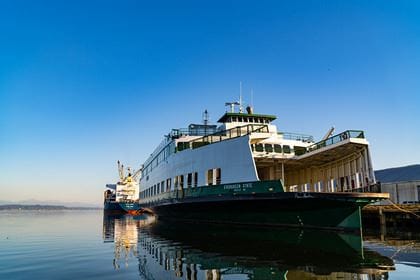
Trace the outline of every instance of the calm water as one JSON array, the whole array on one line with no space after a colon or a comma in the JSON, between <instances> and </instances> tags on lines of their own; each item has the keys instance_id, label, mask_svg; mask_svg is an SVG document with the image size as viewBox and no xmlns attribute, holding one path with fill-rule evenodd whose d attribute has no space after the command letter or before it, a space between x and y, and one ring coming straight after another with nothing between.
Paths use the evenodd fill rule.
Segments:
<instances>
[{"instance_id":1,"label":"calm water","mask_svg":"<svg viewBox=\"0 0 420 280\"><path fill-rule=\"evenodd\" d=\"M374 233L366 234L364 243L358 236L313 231L184 224L173 224L154 222L149 219L125 216L113 217L103 215L102 211L42 211L38 212L24 211L0 211L0 279L420 279L420 237L405 232L403 239L400 235L390 232L387 237Z\"/></svg>"}]
</instances>

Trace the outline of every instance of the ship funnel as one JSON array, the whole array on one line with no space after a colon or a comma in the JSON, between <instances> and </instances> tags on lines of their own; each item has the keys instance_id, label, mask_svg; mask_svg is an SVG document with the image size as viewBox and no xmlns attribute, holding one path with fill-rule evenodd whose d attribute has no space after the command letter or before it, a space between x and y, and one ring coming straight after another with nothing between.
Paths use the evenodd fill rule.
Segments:
<instances>
[{"instance_id":1,"label":"ship funnel","mask_svg":"<svg viewBox=\"0 0 420 280\"><path fill-rule=\"evenodd\" d=\"M247 105L246 110L248 114L253 114L253 107L249 106L248 107Z\"/></svg>"}]
</instances>

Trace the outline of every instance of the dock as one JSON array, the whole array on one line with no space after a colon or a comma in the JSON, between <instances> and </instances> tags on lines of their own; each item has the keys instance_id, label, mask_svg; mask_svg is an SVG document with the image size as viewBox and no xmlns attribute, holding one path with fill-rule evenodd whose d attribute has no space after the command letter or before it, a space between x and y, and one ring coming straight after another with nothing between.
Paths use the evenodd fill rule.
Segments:
<instances>
[{"instance_id":1,"label":"dock","mask_svg":"<svg viewBox=\"0 0 420 280\"><path fill-rule=\"evenodd\" d=\"M388 205L369 205L365 206L362 210L362 218L364 226L370 228L379 228L381 232L386 233L386 227L393 227L413 229L420 229L420 204L394 204L392 203Z\"/></svg>"}]
</instances>

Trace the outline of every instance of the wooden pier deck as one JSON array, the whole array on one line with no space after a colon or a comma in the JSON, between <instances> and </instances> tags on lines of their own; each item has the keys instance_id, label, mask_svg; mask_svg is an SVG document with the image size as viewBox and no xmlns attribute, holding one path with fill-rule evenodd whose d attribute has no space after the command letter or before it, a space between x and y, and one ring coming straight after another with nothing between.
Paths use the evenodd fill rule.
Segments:
<instances>
[{"instance_id":1,"label":"wooden pier deck","mask_svg":"<svg viewBox=\"0 0 420 280\"><path fill-rule=\"evenodd\" d=\"M420 204L391 204L387 205L369 205L365 206L362 210L362 215L363 225L366 227L378 227L380 228L388 226L395 226L413 228L420 228Z\"/></svg>"}]
</instances>

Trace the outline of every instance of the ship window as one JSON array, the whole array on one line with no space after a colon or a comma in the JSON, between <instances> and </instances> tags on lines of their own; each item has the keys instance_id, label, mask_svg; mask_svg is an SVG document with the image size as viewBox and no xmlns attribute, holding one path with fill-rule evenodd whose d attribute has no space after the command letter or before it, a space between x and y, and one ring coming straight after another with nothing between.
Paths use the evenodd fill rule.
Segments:
<instances>
[{"instance_id":1,"label":"ship window","mask_svg":"<svg viewBox=\"0 0 420 280\"><path fill-rule=\"evenodd\" d=\"M282 149L281 145L278 144L274 144L274 152L277 153L282 153Z\"/></svg>"},{"instance_id":2,"label":"ship window","mask_svg":"<svg viewBox=\"0 0 420 280\"><path fill-rule=\"evenodd\" d=\"M197 187L198 183L198 174L196 171L194 174L194 187Z\"/></svg>"},{"instance_id":3,"label":"ship window","mask_svg":"<svg viewBox=\"0 0 420 280\"><path fill-rule=\"evenodd\" d=\"M268 153L272 153L273 152L273 148L272 144L265 144L264 147L266 152Z\"/></svg>"},{"instance_id":4,"label":"ship window","mask_svg":"<svg viewBox=\"0 0 420 280\"><path fill-rule=\"evenodd\" d=\"M237 117L235 116L232 117L232 122L237 122Z\"/></svg>"},{"instance_id":5,"label":"ship window","mask_svg":"<svg viewBox=\"0 0 420 280\"><path fill-rule=\"evenodd\" d=\"M222 184L221 183L221 170L222 169L218 168L216 169L215 169L216 185Z\"/></svg>"},{"instance_id":6,"label":"ship window","mask_svg":"<svg viewBox=\"0 0 420 280\"><path fill-rule=\"evenodd\" d=\"M177 190L178 188L178 176L174 177L174 190Z\"/></svg>"},{"instance_id":7,"label":"ship window","mask_svg":"<svg viewBox=\"0 0 420 280\"><path fill-rule=\"evenodd\" d=\"M189 149L189 142L178 142L177 145L177 151L181 151L187 149Z\"/></svg>"},{"instance_id":8,"label":"ship window","mask_svg":"<svg viewBox=\"0 0 420 280\"><path fill-rule=\"evenodd\" d=\"M160 191L160 183L158 183L157 186L157 191L156 189L158 195Z\"/></svg>"},{"instance_id":9,"label":"ship window","mask_svg":"<svg viewBox=\"0 0 420 280\"><path fill-rule=\"evenodd\" d=\"M165 192L164 180L163 182L162 180L161 185L161 193Z\"/></svg>"},{"instance_id":10,"label":"ship window","mask_svg":"<svg viewBox=\"0 0 420 280\"><path fill-rule=\"evenodd\" d=\"M283 148L284 153L289 153L287 154L291 153L291 150L289 145L284 145Z\"/></svg>"},{"instance_id":11,"label":"ship window","mask_svg":"<svg viewBox=\"0 0 420 280\"><path fill-rule=\"evenodd\" d=\"M187 178L187 188L191 188L192 186L192 173L188 173Z\"/></svg>"},{"instance_id":12,"label":"ship window","mask_svg":"<svg viewBox=\"0 0 420 280\"><path fill-rule=\"evenodd\" d=\"M166 181L166 190L169 191L171 190L171 178L168 178Z\"/></svg>"},{"instance_id":13,"label":"ship window","mask_svg":"<svg viewBox=\"0 0 420 280\"><path fill-rule=\"evenodd\" d=\"M154 185L153 188L153 196L155 196L157 192L156 187L156 185Z\"/></svg>"},{"instance_id":14,"label":"ship window","mask_svg":"<svg viewBox=\"0 0 420 280\"><path fill-rule=\"evenodd\" d=\"M208 170L206 175L207 179L206 185L213 185L213 169L210 169Z\"/></svg>"},{"instance_id":15,"label":"ship window","mask_svg":"<svg viewBox=\"0 0 420 280\"><path fill-rule=\"evenodd\" d=\"M295 155L301 155L305 153L306 153L306 149L305 147L295 146L294 145L294 149Z\"/></svg>"},{"instance_id":16,"label":"ship window","mask_svg":"<svg viewBox=\"0 0 420 280\"><path fill-rule=\"evenodd\" d=\"M179 176L179 181L180 189L183 189L184 187L184 176L182 175Z\"/></svg>"},{"instance_id":17,"label":"ship window","mask_svg":"<svg viewBox=\"0 0 420 280\"><path fill-rule=\"evenodd\" d=\"M263 145L261 144L255 144L255 150L258 152L263 152Z\"/></svg>"}]
</instances>

